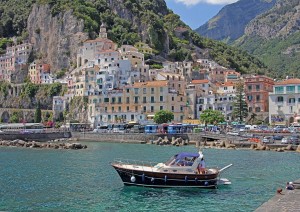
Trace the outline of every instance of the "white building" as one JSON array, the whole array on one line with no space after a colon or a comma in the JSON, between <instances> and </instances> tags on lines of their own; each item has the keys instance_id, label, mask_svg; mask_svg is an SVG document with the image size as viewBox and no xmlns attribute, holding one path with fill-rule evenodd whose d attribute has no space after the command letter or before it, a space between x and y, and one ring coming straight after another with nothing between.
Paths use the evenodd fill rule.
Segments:
<instances>
[{"instance_id":1,"label":"white building","mask_svg":"<svg viewBox=\"0 0 300 212\"><path fill-rule=\"evenodd\" d=\"M273 88L273 92L269 94L269 120L270 124L275 125L289 125L294 122L296 117L300 115L300 79L287 79L287 80L276 82Z\"/></svg>"}]
</instances>

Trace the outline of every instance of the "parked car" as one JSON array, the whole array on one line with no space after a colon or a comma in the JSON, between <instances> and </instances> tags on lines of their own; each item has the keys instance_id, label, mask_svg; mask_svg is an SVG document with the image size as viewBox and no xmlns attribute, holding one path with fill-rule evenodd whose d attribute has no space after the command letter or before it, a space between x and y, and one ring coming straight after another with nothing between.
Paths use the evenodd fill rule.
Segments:
<instances>
[{"instance_id":1,"label":"parked car","mask_svg":"<svg viewBox=\"0 0 300 212\"><path fill-rule=\"evenodd\" d=\"M300 139L299 135L291 135L293 136L285 137L281 140L282 145L283 144L290 144L299 145L300 141Z\"/></svg>"},{"instance_id":2,"label":"parked car","mask_svg":"<svg viewBox=\"0 0 300 212\"><path fill-rule=\"evenodd\" d=\"M237 136L241 133L238 131L230 131L226 133L228 134L226 135L233 135Z\"/></svg>"},{"instance_id":3,"label":"parked car","mask_svg":"<svg viewBox=\"0 0 300 212\"><path fill-rule=\"evenodd\" d=\"M283 139L282 137L281 144L288 144L288 139L289 138L285 137Z\"/></svg>"},{"instance_id":4,"label":"parked car","mask_svg":"<svg viewBox=\"0 0 300 212\"><path fill-rule=\"evenodd\" d=\"M299 145L300 141L300 136L298 135L292 135L291 137L290 135L290 140L291 144L298 145Z\"/></svg>"},{"instance_id":5,"label":"parked car","mask_svg":"<svg viewBox=\"0 0 300 212\"><path fill-rule=\"evenodd\" d=\"M271 136L265 136L264 138L263 136L262 142L265 143L274 143L273 137Z\"/></svg>"},{"instance_id":6,"label":"parked car","mask_svg":"<svg viewBox=\"0 0 300 212\"><path fill-rule=\"evenodd\" d=\"M279 133L284 132L287 128L288 127L284 126L280 125L282 126L277 126L273 128L273 132L275 133Z\"/></svg>"},{"instance_id":7,"label":"parked car","mask_svg":"<svg viewBox=\"0 0 300 212\"><path fill-rule=\"evenodd\" d=\"M285 137L284 136L280 135L273 135L273 140L281 140Z\"/></svg>"}]
</instances>

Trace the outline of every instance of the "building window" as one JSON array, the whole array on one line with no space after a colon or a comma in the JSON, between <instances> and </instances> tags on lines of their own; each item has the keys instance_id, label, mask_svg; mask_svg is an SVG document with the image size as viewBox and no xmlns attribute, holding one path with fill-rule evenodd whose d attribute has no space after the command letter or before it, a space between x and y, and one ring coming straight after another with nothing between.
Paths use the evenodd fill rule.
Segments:
<instances>
[{"instance_id":1,"label":"building window","mask_svg":"<svg viewBox=\"0 0 300 212\"><path fill-rule=\"evenodd\" d=\"M286 92L289 93L295 93L295 86L286 86Z\"/></svg>"},{"instance_id":2,"label":"building window","mask_svg":"<svg viewBox=\"0 0 300 212\"><path fill-rule=\"evenodd\" d=\"M260 101L260 95L257 95L256 97L256 101Z\"/></svg>"},{"instance_id":3,"label":"building window","mask_svg":"<svg viewBox=\"0 0 300 212\"><path fill-rule=\"evenodd\" d=\"M130 97L126 97L126 103L129 104L130 102Z\"/></svg>"},{"instance_id":4,"label":"building window","mask_svg":"<svg viewBox=\"0 0 300 212\"><path fill-rule=\"evenodd\" d=\"M164 88L162 87L160 87L160 92L162 93Z\"/></svg>"},{"instance_id":5,"label":"building window","mask_svg":"<svg viewBox=\"0 0 300 212\"><path fill-rule=\"evenodd\" d=\"M282 87L275 87L275 94L280 94L284 93L284 87L280 86Z\"/></svg>"},{"instance_id":6,"label":"building window","mask_svg":"<svg viewBox=\"0 0 300 212\"><path fill-rule=\"evenodd\" d=\"M121 104L122 102L122 97L118 97L118 103Z\"/></svg>"},{"instance_id":7,"label":"building window","mask_svg":"<svg viewBox=\"0 0 300 212\"><path fill-rule=\"evenodd\" d=\"M154 94L154 88L151 88L151 94Z\"/></svg>"},{"instance_id":8,"label":"building window","mask_svg":"<svg viewBox=\"0 0 300 212\"><path fill-rule=\"evenodd\" d=\"M228 90L228 88L226 87L224 87L224 90Z\"/></svg>"},{"instance_id":9,"label":"building window","mask_svg":"<svg viewBox=\"0 0 300 212\"><path fill-rule=\"evenodd\" d=\"M151 112L154 112L154 106L151 106Z\"/></svg>"},{"instance_id":10,"label":"building window","mask_svg":"<svg viewBox=\"0 0 300 212\"><path fill-rule=\"evenodd\" d=\"M277 102L283 102L284 100L283 96L278 96L277 98Z\"/></svg>"},{"instance_id":11,"label":"building window","mask_svg":"<svg viewBox=\"0 0 300 212\"><path fill-rule=\"evenodd\" d=\"M256 85L256 91L259 91L260 89L260 85Z\"/></svg>"},{"instance_id":12,"label":"building window","mask_svg":"<svg viewBox=\"0 0 300 212\"><path fill-rule=\"evenodd\" d=\"M131 114L131 121L135 120L134 119L134 114Z\"/></svg>"},{"instance_id":13,"label":"building window","mask_svg":"<svg viewBox=\"0 0 300 212\"><path fill-rule=\"evenodd\" d=\"M183 107L181 105L180 110L182 113L183 111Z\"/></svg>"},{"instance_id":14,"label":"building window","mask_svg":"<svg viewBox=\"0 0 300 212\"><path fill-rule=\"evenodd\" d=\"M146 106L143 107L143 112L146 112Z\"/></svg>"},{"instance_id":15,"label":"building window","mask_svg":"<svg viewBox=\"0 0 300 212\"><path fill-rule=\"evenodd\" d=\"M119 105L118 110L120 113L121 111L121 107Z\"/></svg>"},{"instance_id":16,"label":"building window","mask_svg":"<svg viewBox=\"0 0 300 212\"><path fill-rule=\"evenodd\" d=\"M260 112L261 111L260 107L256 107L255 110L255 112Z\"/></svg>"},{"instance_id":17,"label":"building window","mask_svg":"<svg viewBox=\"0 0 300 212\"><path fill-rule=\"evenodd\" d=\"M174 100L174 96L173 95L171 99L172 99L173 102Z\"/></svg>"},{"instance_id":18,"label":"building window","mask_svg":"<svg viewBox=\"0 0 300 212\"><path fill-rule=\"evenodd\" d=\"M115 97L112 97L112 104L116 103L115 102Z\"/></svg>"},{"instance_id":19,"label":"building window","mask_svg":"<svg viewBox=\"0 0 300 212\"><path fill-rule=\"evenodd\" d=\"M151 98L151 103L155 103L154 97L152 95Z\"/></svg>"},{"instance_id":20,"label":"building window","mask_svg":"<svg viewBox=\"0 0 300 212\"><path fill-rule=\"evenodd\" d=\"M104 98L104 103L108 103L109 102L109 98Z\"/></svg>"},{"instance_id":21,"label":"building window","mask_svg":"<svg viewBox=\"0 0 300 212\"><path fill-rule=\"evenodd\" d=\"M127 106L127 112L129 112L129 106Z\"/></svg>"},{"instance_id":22,"label":"building window","mask_svg":"<svg viewBox=\"0 0 300 212\"><path fill-rule=\"evenodd\" d=\"M107 107L104 108L105 112L107 112Z\"/></svg>"},{"instance_id":23,"label":"building window","mask_svg":"<svg viewBox=\"0 0 300 212\"><path fill-rule=\"evenodd\" d=\"M114 107L112 107L112 112L114 112Z\"/></svg>"},{"instance_id":24,"label":"building window","mask_svg":"<svg viewBox=\"0 0 300 212\"><path fill-rule=\"evenodd\" d=\"M134 98L134 103L138 103L138 98L140 97L136 96Z\"/></svg>"},{"instance_id":25,"label":"building window","mask_svg":"<svg viewBox=\"0 0 300 212\"><path fill-rule=\"evenodd\" d=\"M295 103L295 98L289 98L288 103Z\"/></svg>"},{"instance_id":26,"label":"building window","mask_svg":"<svg viewBox=\"0 0 300 212\"><path fill-rule=\"evenodd\" d=\"M143 88L143 94L146 94L146 88Z\"/></svg>"},{"instance_id":27,"label":"building window","mask_svg":"<svg viewBox=\"0 0 300 212\"><path fill-rule=\"evenodd\" d=\"M249 92L250 91L252 90L252 86L250 84L248 87Z\"/></svg>"},{"instance_id":28,"label":"building window","mask_svg":"<svg viewBox=\"0 0 300 212\"><path fill-rule=\"evenodd\" d=\"M248 111L251 112L252 112L252 107L249 107Z\"/></svg>"},{"instance_id":29,"label":"building window","mask_svg":"<svg viewBox=\"0 0 300 212\"><path fill-rule=\"evenodd\" d=\"M146 97L143 97L143 103L144 103L148 102L146 101Z\"/></svg>"},{"instance_id":30,"label":"building window","mask_svg":"<svg viewBox=\"0 0 300 212\"><path fill-rule=\"evenodd\" d=\"M171 111L174 112L174 106L171 106Z\"/></svg>"},{"instance_id":31,"label":"building window","mask_svg":"<svg viewBox=\"0 0 300 212\"><path fill-rule=\"evenodd\" d=\"M163 100L163 96L160 96L160 102L164 101Z\"/></svg>"},{"instance_id":32,"label":"building window","mask_svg":"<svg viewBox=\"0 0 300 212\"><path fill-rule=\"evenodd\" d=\"M160 106L160 110L163 110L163 106Z\"/></svg>"},{"instance_id":33,"label":"building window","mask_svg":"<svg viewBox=\"0 0 300 212\"><path fill-rule=\"evenodd\" d=\"M139 93L139 89L138 88L134 88L134 94L138 95L137 94Z\"/></svg>"},{"instance_id":34,"label":"building window","mask_svg":"<svg viewBox=\"0 0 300 212\"><path fill-rule=\"evenodd\" d=\"M126 89L126 92L129 93L130 91L130 89Z\"/></svg>"},{"instance_id":35,"label":"building window","mask_svg":"<svg viewBox=\"0 0 300 212\"><path fill-rule=\"evenodd\" d=\"M135 112L138 112L138 106L135 106Z\"/></svg>"}]
</instances>

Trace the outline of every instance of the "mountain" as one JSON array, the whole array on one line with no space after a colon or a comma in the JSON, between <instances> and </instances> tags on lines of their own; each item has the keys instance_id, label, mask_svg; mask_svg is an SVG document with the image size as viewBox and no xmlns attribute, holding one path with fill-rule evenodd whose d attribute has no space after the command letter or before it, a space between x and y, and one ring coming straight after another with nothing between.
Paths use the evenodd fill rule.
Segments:
<instances>
[{"instance_id":1,"label":"mountain","mask_svg":"<svg viewBox=\"0 0 300 212\"><path fill-rule=\"evenodd\" d=\"M229 43L237 39L243 35L246 25L252 20L259 15L263 13L273 7L276 1L277 0L241 0L235 3L227 5L220 10L220 12L206 23L195 30L198 33L203 36L216 40L221 40Z\"/></svg>"},{"instance_id":2,"label":"mountain","mask_svg":"<svg viewBox=\"0 0 300 212\"><path fill-rule=\"evenodd\" d=\"M251 54L259 58L275 71L274 76L281 78L285 77L288 75L296 77L300 77L300 60L299 62L300 54L300 0L282 0L275 4L273 8L257 17L250 22L245 29L245 33L244 36L237 40L234 45L247 51Z\"/></svg>"},{"instance_id":3,"label":"mountain","mask_svg":"<svg viewBox=\"0 0 300 212\"><path fill-rule=\"evenodd\" d=\"M264 73L268 70L264 64L254 57L234 47L227 46L223 43L202 37L195 33L184 23L180 19L180 17L168 9L164 0L46 0L6 0L0 2L0 52L3 52L6 46L12 44L12 37L17 36L17 42L22 42L22 40L29 40L34 46L34 58L41 59L50 64L53 70L58 71L62 69L69 70L75 68L77 48L87 39L92 39L96 37L102 22L106 23L108 32L108 37L119 45L126 44L133 44L138 41L145 42L155 49L157 55L154 59L160 58L176 61L190 60L197 57L210 58L222 65L229 68L234 68L238 71L244 73Z\"/></svg>"}]
</instances>

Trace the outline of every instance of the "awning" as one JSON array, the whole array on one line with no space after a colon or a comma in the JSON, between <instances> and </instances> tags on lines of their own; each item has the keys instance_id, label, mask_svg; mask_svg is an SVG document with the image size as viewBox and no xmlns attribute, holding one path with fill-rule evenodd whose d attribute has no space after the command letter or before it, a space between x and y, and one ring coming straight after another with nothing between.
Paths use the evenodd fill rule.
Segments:
<instances>
[{"instance_id":1,"label":"awning","mask_svg":"<svg viewBox=\"0 0 300 212\"><path fill-rule=\"evenodd\" d=\"M147 115L147 117L154 117L156 115Z\"/></svg>"}]
</instances>

